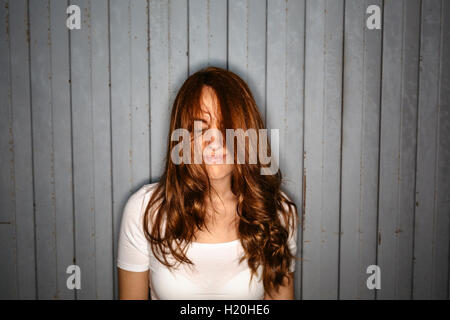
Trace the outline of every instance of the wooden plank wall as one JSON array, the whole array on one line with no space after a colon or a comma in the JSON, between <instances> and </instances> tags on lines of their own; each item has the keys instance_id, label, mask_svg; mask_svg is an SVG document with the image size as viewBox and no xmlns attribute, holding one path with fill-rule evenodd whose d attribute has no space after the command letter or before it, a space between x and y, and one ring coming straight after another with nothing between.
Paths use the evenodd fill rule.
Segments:
<instances>
[{"instance_id":1,"label":"wooden plank wall","mask_svg":"<svg viewBox=\"0 0 450 320\"><path fill-rule=\"evenodd\" d=\"M0 299L117 299L117 239L123 207L130 194L146 183L157 181L163 169L171 104L184 79L202 67L213 64L236 72L250 85L268 128L280 130L280 165L284 178L284 189L297 204L303 221L298 238L298 254L303 260L297 263L295 289L296 299L450 299L449 255L450 227L450 3L445 0L179 0L164 1L146 0L0 0L0 241ZM72 264L80 266L82 273L81 290L68 290L66 267ZM65 27L68 5L77 4L81 10L81 30L70 30ZM381 272L381 290L369 290L366 285L368 265L379 265ZM366 25L368 5L380 6L382 29L369 29Z\"/></svg>"}]
</instances>

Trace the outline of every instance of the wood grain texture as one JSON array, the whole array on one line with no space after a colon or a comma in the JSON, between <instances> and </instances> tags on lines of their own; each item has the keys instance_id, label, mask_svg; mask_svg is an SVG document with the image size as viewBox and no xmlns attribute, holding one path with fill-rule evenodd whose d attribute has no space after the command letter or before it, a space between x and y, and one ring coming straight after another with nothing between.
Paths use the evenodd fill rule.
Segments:
<instances>
[{"instance_id":1,"label":"wood grain texture","mask_svg":"<svg viewBox=\"0 0 450 320\"><path fill-rule=\"evenodd\" d=\"M111 299L119 297L116 265L118 233L124 206L130 195L146 183L158 181L164 167L170 112L176 94L187 77L201 68L214 65L234 71L248 83L268 129L279 129L279 164L283 174L283 189L297 205L300 218L295 283L295 299L450 299L450 191L450 87L449 64L450 6L447 0L345 0L170 0L66 0L0 0L0 239L3 244L0 248L0 299ZM67 267L74 264L81 266L81 290L66 289ZM73 3L81 8L81 30L68 30L66 8ZM366 286L368 265L381 267L381 290L371 290ZM368 5L378 5L381 16L381 29L368 29Z\"/></svg>"}]
</instances>

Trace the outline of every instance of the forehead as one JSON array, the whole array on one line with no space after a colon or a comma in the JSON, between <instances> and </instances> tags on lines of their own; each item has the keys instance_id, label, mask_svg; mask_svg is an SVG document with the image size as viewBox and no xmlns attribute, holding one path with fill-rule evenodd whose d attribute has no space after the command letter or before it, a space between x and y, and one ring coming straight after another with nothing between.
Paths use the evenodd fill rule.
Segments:
<instances>
[{"instance_id":1,"label":"forehead","mask_svg":"<svg viewBox=\"0 0 450 320\"><path fill-rule=\"evenodd\" d=\"M220 113L218 101L217 97L214 91L211 87L207 86L202 87L202 91L200 99L200 106L201 110L199 110L201 117L207 119L219 119L220 117Z\"/></svg>"}]
</instances>

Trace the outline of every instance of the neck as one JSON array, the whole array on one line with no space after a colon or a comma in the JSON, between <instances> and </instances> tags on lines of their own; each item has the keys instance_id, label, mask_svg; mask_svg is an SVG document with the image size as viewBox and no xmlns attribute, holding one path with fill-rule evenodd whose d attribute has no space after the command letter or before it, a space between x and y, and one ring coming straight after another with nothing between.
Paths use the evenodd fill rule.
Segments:
<instances>
[{"instance_id":1,"label":"neck","mask_svg":"<svg viewBox=\"0 0 450 320\"><path fill-rule=\"evenodd\" d=\"M207 219L212 219L213 223L219 217L225 219L231 215L231 217L236 217L235 209L231 208L236 201L236 198L232 191L231 186L231 175L227 175L229 176L219 179L210 179L211 187L214 189L211 193L211 200L208 195L205 199L207 208L207 210L211 212L215 212L217 214L213 214Z\"/></svg>"},{"instance_id":2,"label":"neck","mask_svg":"<svg viewBox=\"0 0 450 320\"><path fill-rule=\"evenodd\" d=\"M213 200L216 200L225 199L231 195L232 194L231 185L231 175L226 175L228 176L218 179L210 179L211 186L215 191L216 192L212 192L211 196Z\"/></svg>"}]
</instances>

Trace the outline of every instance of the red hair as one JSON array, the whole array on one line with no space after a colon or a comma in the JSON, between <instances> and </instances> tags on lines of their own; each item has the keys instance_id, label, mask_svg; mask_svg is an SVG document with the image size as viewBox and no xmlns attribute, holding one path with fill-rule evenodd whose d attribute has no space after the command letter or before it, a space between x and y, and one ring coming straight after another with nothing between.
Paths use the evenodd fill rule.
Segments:
<instances>
[{"instance_id":1,"label":"red hair","mask_svg":"<svg viewBox=\"0 0 450 320\"><path fill-rule=\"evenodd\" d=\"M194 234L205 227L205 195L211 195L212 187L203 164L174 164L171 160L171 152L177 143L171 140L171 134L175 129L184 128L192 132L194 120L201 112L200 101L203 87L208 86L213 89L218 102L222 133L227 129L265 129L261 116L249 87L241 78L234 73L217 67L208 67L193 74L184 83L177 94L172 107L168 145L164 172L151 197L144 214L144 232L155 256L161 263L170 268L174 266L167 261L167 254L171 254L177 261L192 264L185 254L185 248L194 238ZM238 199L237 212L239 218L238 233L245 254L240 261L247 259L252 278L256 273L258 266L263 265L263 282L266 293L273 288L277 291L283 280L288 274L291 261L296 258L290 251L288 245L288 234L293 231L284 226L296 227L299 220L295 203L289 200L280 189L282 178L280 169L274 175L260 175L260 169L264 166L258 160L256 164L235 164L232 173L232 191Z\"/></svg>"}]
</instances>

